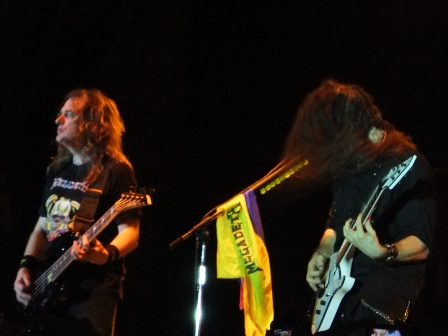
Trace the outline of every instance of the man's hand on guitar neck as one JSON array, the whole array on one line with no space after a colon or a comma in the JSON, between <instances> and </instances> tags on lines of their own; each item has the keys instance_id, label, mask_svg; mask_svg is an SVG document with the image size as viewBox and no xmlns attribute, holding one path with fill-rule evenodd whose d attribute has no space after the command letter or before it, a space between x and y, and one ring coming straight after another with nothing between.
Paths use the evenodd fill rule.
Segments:
<instances>
[{"instance_id":1,"label":"man's hand on guitar neck","mask_svg":"<svg viewBox=\"0 0 448 336\"><path fill-rule=\"evenodd\" d=\"M384 258L387 253L387 248L382 245L379 241L375 231L372 226L370 218L367 218L364 225L362 223L362 215L358 214L355 225L351 228L352 219L348 219L345 224L343 228L343 234L347 241L353 245L362 252L369 257L373 259L380 259Z\"/></svg>"},{"instance_id":2,"label":"man's hand on guitar neck","mask_svg":"<svg viewBox=\"0 0 448 336\"><path fill-rule=\"evenodd\" d=\"M116 254L113 259L124 256L133 251L138 246L139 234L139 229L140 223L138 219L130 219L128 218L126 222L123 222L118 225L118 234L108 246L104 247L99 240L95 239L89 244L89 242L86 236L82 236L82 244L80 244L76 241L73 242L72 254L77 260L82 260L101 265L111 261L111 256L108 248L112 244L116 250Z\"/></svg>"},{"instance_id":3,"label":"man's hand on guitar neck","mask_svg":"<svg viewBox=\"0 0 448 336\"><path fill-rule=\"evenodd\" d=\"M80 244L75 240L73 243L72 252L71 252L74 257L79 260L87 261L93 263L102 265L106 263L108 259L108 253L104 246L95 238L90 244L85 234L82 238L82 244Z\"/></svg>"}]
</instances>

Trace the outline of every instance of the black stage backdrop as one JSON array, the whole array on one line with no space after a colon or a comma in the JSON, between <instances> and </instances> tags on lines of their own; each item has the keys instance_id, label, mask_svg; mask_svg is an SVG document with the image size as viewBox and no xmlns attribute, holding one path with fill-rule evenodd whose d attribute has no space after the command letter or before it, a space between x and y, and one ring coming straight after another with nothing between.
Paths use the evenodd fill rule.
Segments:
<instances>
[{"instance_id":1,"label":"black stage backdrop","mask_svg":"<svg viewBox=\"0 0 448 336\"><path fill-rule=\"evenodd\" d=\"M298 1L131 0L125 1L5 1L1 3L1 201L1 311L8 316L14 310L13 281L27 238L36 220L45 168L54 152L55 116L63 97L69 90L80 87L98 88L117 101L127 128L124 140L125 151L134 165L140 186L154 187L153 206L145 210L139 247L129 258L125 300L119 314L118 335L192 335L194 330L195 272L195 236L171 251L168 244L198 223L207 211L230 198L266 174L278 161L297 108L304 96L326 78L359 84L372 94L388 120L412 136L422 151L438 171L441 190L447 192L443 167L447 166L447 53L448 3L444 1L338 1L330 0ZM258 197L272 269L275 316L271 329L292 327L295 335L304 335L308 327L305 314L312 300L312 293L305 281L306 264L320 236L329 206L328 192L322 191L303 198L280 186L276 191ZM239 284L234 280L217 280L215 274L216 237L213 223L207 253L208 276L204 294L204 317L201 335L243 335L243 314L238 308ZM446 284L435 280L436 293L422 305L423 316L435 316L429 324L436 324L439 309L432 309L435 303L446 302ZM446 275L446 265L437 257L433 263L439 275ZM441 228L438 237L446 235Z\"/></svg>"}]
</instances>

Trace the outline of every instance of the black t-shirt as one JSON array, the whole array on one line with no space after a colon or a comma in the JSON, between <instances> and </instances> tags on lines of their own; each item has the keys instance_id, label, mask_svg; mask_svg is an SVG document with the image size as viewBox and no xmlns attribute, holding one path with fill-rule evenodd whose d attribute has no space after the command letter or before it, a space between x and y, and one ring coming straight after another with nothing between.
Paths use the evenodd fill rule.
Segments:
<instances>
[{"instance_id":1,"label":"black t-shirt","mask_svg":"<svg viewBox=\"0 0 448 336\"><path fill-rule=\"evenodd\" d=\"M74 223L73 218L78 211L87 185L84 181L88 173L89 165L85 164L79 166L69 163L55 174L49 173L43 192L39 215L46 218L46 227L45 231L49 250L53 255L57 255L62 241L72 232ZM110 209L123 193L129 192L136 184L135 177L132 169L126 164L106 157L105 164L108 176L95 213L95 221ZM76 262L76 272L76 276L73 282L80 282L89 283L88 287L92 287L94 283L98 283L108 273L113 273L118 278L124 274L124 270L122 260L115 265L100 266L85 262ZM142 216L139 209L122 212L105 228L97 238L105 245L109 244L118 233L117 225L126 221L127 216L138 217ZM88 278L95 278L97 281L84 281ZM81 227L80 231L84 231L89 227ZM78 267L80 263L83 267ZM57 239L62 236L62 239Z\"/></svg>"},{"instance_id":2,"label":"black t-shirt","mask_svg":"<svg viewBox=\"0 0 448 336\"><path fill-rule=\"evenodd\" d=\"M58 237L73 228L73 218L79 209L81 201L87 186L84 180L88 172L88 167L86 164L79 166L72 164L68 164L57 173L48 175L39 212L39 215L47 218L46 227L47 240L50 243ZM134 174L132 170L127 164L114 161L109 159L108 177L95 214L95 221L99 218L120 198L122 194L130 191L131 187L136 186ZM99 237L100 241L104 244L108 244L117 235L117 226L129 213L123 212L111 223ZM131 214L136 215L136 211L130 211Z\"/></svg>"},{"instance_id":3,"label":"black t-shirt","mask_svg":"<svg viewBox=\"0 0 448 336\"><path fill-rule=\"evenodd\" d=\"M428 163L419 153L415 152L417 158L411 169L392 190L386 189L379 200L378 205L372 216L372 225L376 232L381 244L393 243L411 235L417 237L430 248L436 217L436 203L434 190L432 182L432 171ZM358 250L356 250L350 275L357 280L355 287L351 294L355 297L351 299L353 305L362 298L371 305L393 316L395 311L391 306L400 301L405 302L414 300L422 286L425 272L425 262L398 263L394 265L387 265L383 261L373 260ZM351 218L355 219L373 191L390 169L411 156L392 159L379 159L369 167L343 180L334 184L333 201L326 227L336 230L335 251L338 251L344 239L342 229L347 219Z\"/></svg>"}]
</instances>

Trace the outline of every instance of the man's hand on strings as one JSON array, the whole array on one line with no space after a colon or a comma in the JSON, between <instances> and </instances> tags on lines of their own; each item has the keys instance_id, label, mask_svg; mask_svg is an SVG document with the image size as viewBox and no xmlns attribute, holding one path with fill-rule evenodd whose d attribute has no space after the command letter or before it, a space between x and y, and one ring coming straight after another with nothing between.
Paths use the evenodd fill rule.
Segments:
<instances>
[{"instance_id":1,"label":"man's hand on strings","mask_svg":"<svg viewBox=\"0 0 448 336\"><path fill-rule=\"evenodd\" d=\"M307 270L306 279L312 289L316 292L320 289L322 289L326 286L324 284L325 280L324 277L330 258L333 253L334 249L334 244L336 240L336 232L332 229L329 228L325 230L318 247L312 256L308 264Z\"/></svg>"},{"instance_id":2,"label":"man's hand on strings","mask_svg":"<svg viewBox=\"0 0 448 336\"><path fill-rule=\"evenodd\" d=\"M316 292L320 289L324 288L323 279L322 281L324 270L326 265L327 259L322 253L315 252L312 257L308 264L306 279L312 289Z\"/></svg>"},{"instance_id":3,"label":"man's hand on strings","mask_svg":"<svg viewBox=\"0 0 448 336\"><path fill-rule=\"evenodd\" d=\"M362 216L363 215L359 214L356 220L354 227L352 229L350 226L352 219L348 219L345 224L343 228L343 233L348 242L354 245L355 247L368 256L373 259L379 259L383 257L387 254L387 249L379 243L379 241L375 231L372 226L370 218L366 220L364 226L362 223Z\"/></svg>"},{"instance_id":4,"label":"man's hand on strings","mask_svg":"<svg viewBox=\"0 0 448 336\"><path fill-rule=\"evenodd\" d=\"M32 283L30 271L26 268L20 268L17 274L16 279L14 283L14 289L16 293L16 297L17 301L25 306L27 306L32 297L31 293L32 291Z\"/></svg>"}]
</instances>

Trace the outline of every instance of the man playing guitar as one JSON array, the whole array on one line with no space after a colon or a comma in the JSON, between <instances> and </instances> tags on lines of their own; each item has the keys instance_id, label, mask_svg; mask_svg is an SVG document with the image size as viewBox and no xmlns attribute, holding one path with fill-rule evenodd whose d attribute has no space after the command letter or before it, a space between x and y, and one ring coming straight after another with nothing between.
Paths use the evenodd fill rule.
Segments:
<instances>
[{"instance_id":1,"label":"man playing guitar","mask_svg":"<svg viewBox=\"0 0 448 336\"><path fill-rule=\"evenodd\" d=\"M136 185L132 166L123 153L121 137L124 130L124 125L115 103L98 90L87 90L82 89L69 92L56 118L58 154L47 169L47 181L45 185L37 222L29 238L14 284L17 300L21 304L26 307L34 305L37 298L33 297L33 290L42 285L42 281L51 283L55 277L52 272L33 284L38 263L44 260L61 240L69 234L78 233L82 234L88 230L93 220L98 218L126 192ZM70 330L70 321L81 320L88 322L77 326L92 325L91 333L101 335L113 335L117 307L121 297L124 274L123 257L135 249L138 244L141 211L133 210L114 217L114 223L101 232L97 239L88 240L86 234L77 240L69 239L68 246L62 246L61 251L71 251L67 258L76 260L76 270L67 277L68 288L67 299L48 312L54 318L49 320L53 323L61 322L56 326L44 326L39 322L37 331L29 331L33 335L37 335L39 330L44 335L51 334L51 328L57 328L58 335L91 334L81 330L76 331ZM75 219L82 208L88 190L93 190L99 181L104 181L99 189L99 203L91 208L92 218ZM73 319L66 318L73 315Z\"/></svg>"},{"instance_id":2,"label":"man playing guitar","mask_svg":"<svg viewBox=\"0 0 448 336\"><path fill-rule=\"evenodd\" d=\"M286 156L305 156L310 164L300 172L299 183L305 181L307 186L331 183L333 192L332 205L322 238L308 264L306 280L316 294L316 304L313 314L312 333L335 335L371 335L373 329L382 326L392 329L404 324L423 284L427 257L429 252L435 220L436 205L432 182L432 171L424 157L419 153L411 139L383 119L371 96L360 87L328 80L307 96L300 108L286 144ZM374 189L380 185L392 168L415 156L415 162L392 190L386 189L370 214L366 217L362 211ZM348 269L327 270L329 258L335 256L344 244L350 245ZM337 293L345 279L351 281L343 296ZM330 274L340 282L336 285L328 283Z\"/></svg>"}]
</instances>

